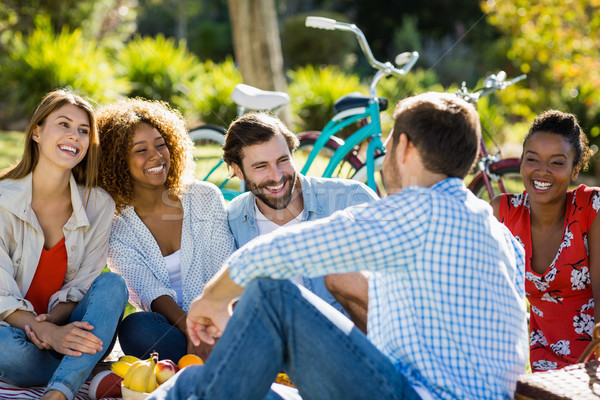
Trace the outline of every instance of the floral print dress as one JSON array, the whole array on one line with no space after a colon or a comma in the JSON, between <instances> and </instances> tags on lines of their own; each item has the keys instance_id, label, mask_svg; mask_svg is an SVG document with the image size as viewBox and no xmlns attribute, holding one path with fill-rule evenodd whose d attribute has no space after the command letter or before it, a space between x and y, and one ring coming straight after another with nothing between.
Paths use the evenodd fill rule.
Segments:
<instances>
[{"instance_id":1,"label":"floral print dress","mask_svg":"<svg viewBox=\"0 0 600 400\"><path fill-rule=\"evenodd\" d=\"M532 251L528 194L503 194L499 208L500 219L523 245L526 252L525 289L530 305L530 359L533 372L559 368L575 363L591 340L594 324L594 302L590 281L587 235L600 207L600 197L598 188L592 188L581 185L575 189L567 192L567 207L562 241L552 262L543 274L535 273L531 267L531 258Z\"/></svg>"}]
</instances>

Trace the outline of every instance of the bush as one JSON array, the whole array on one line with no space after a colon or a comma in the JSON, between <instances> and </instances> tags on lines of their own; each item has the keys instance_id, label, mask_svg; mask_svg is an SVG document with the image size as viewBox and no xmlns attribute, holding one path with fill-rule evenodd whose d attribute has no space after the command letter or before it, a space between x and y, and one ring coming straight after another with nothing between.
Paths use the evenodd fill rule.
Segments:
<instances>
[{"instance_id":1,"label":"bush","mask_svg":"<svg viewBox=\"0 0 600 400\"><path fill-rule=\"evenodd\" d=\"M132 85L127 95L131 97L142 97L148 99L166 101L186 115L194 114L194 98L200 91L201 84L200 79L204 71L202 64L195 56L187 51L184 40L176 43L174 39L159 34L154 38L137 36L126 45L118 54L117 58L123 69L122 74Z\"/></svg>"},{"instance_id":2,"label":"bush","mask_svg":"<svg viewBox=\"0 0 600 400\"><path fill-rule=\"evenodd\" d=\"M333 116L333 106L335 101L344 95L357 91L368 95L368 88L360 83L358 76L345 74L338 67L330 66L320 68L309 65L287 72L290 78L289 91L295 123L300 131L313 130L321 130Z\"/></svg>"},{"instance_id":3,"label":"bush","mask_svg":"<svg viewBox=\"0 0 600 400\"><path fill-rule=\"evenodd\" d=\"M35 24L35 28L27 38L17 32L9 43L8 54L0 63L0 98L7 102L2 107L5 113L4 118L13 119L18 116L27 117L33 113L38 103L46 93L55 89L66 87L81 95L87 96L101 103L114 100L127 90L126 81L116 78L113 68L109 62L106 54L96 41L83 38L81 29L70 31L66 28L56 35L48 18L38 17Z\"/></svg>"},{"instance_id":4,"label":"bush","mask_svg":"<svg viewBox=\"0 0 600 400\"><path fill-rule=\"evenodd\" d=\"M237 107L230 97L235 85L242 82L242 78L241 74L234 64L233 60L229 57L222 63L215 63L209 60L204 63L203 68L205 72L200 80L202 80L198 90L194 97L194 113L204 123L224 126L228 126L233 119L237 116Z\"/></svg>"}]
</instances>

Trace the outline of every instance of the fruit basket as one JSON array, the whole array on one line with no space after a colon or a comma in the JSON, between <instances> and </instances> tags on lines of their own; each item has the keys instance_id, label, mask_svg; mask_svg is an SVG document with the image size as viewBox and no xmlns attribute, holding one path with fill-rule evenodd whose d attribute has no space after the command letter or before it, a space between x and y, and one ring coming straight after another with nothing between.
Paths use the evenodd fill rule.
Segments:
<instances>
[{"instance_id":1,"label":"fruit basket","mask_svg":"<svg viewBox=\"0 0 600 400\"><path fill-rule=\"evenodd\" d=\"M146 393L135 391L126 387L123 385L121 385L122 396L123 400L145 400L150 394L151 393Z\"/></svg>"}]
</instances>

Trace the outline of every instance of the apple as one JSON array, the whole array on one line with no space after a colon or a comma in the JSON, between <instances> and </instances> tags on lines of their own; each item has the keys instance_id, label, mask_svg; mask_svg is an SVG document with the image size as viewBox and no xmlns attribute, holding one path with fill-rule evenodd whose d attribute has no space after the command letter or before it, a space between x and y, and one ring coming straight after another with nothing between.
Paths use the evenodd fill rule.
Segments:
<instances>
[{"instance_id":1,"label":"apple","mask_svg":"<svg viewBox=\"0 0 600 400\"><path fill-rule=\"evenodd\" d=\"M160 385L176 374L179 370L177 366L173 361L169 360L162 360L156 363L155 369L156 381L158 385Z\"/></svg>"}]
</instances>

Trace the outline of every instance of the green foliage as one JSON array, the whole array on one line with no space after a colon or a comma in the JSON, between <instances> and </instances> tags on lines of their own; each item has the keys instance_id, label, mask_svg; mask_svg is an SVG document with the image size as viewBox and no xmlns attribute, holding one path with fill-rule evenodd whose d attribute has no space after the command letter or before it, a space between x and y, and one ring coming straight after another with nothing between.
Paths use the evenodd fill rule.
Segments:
<instances>
[{"instance_id":1,"label":"green foliage","mask_svg":"<svg viewBox=\"0 0 600 400\"><path fill-rule=\"evenodd\" d=\"M200 92L195 95L194 109L195 113L200 119L204 123L226 126L237 116L237 107L230 97L235 85L242 82L242 78L241 74L234 63L230 56L223 63L215 63L210 60L206 61L203 66L205 73L201 80L201 87Z\"/></svg>"},{"instance_id":2,"label":"green foliage","mask_svg":"<svg viewBox=\"0 0 600 400\"><path fill-rule=\"evenodd\" d=\"M135 10L136 0L30 0L26 1L18 0L3 0L0 6L0 32L11 34L15 32L21 32L28 36L35 28L35 19L40 16L47 17L52 23L57 34L65 27L73 29L81 26L83 36L90 39L100 40L113 39L125 40L135 29L134 21L136 14Z\"/></svg>"},{"instance_id":3,"label":"green foliage","mask_svg":"<svg viewBox=\"0 0 600 400\"><path fill-rule=\"evenodd\" d=\"M227 56L233 54L232 35L230 25L228 20L223 22L207 20L201 20L193 24L188 27L188 39L190 51L197 55L203 59L210 59L215 61L220 60L225 60Z\"/></svg>"},{"instance_id":4,"label":"green foliage","mask_svg":"<svg viewBox=\"0 0 600 400\"><path fill-rule=\"evenodd\" d=\"M25 136L22 132L6 132L0 131L0 170L8 167L14 164L19 160L23 153L23 151Z\"/></svg>"},{"instance_id":5,"label":"green foliage","mask_svg":"<svg viewBox=\"0 0 600 400\"><path fill-rule=\"evenodd\" d=\"M508 56L521 71L528 74L527 84L530 89L525 100L536 114L552 107L577 114L585 131L589 133L593 142L600 145L600 37L598 33L600 26L600 0L571 0L563 2L549 1L532 2L525 0L504 0L502 1L480 1L481 7L487 14L489 22L497 27L505 34L505 44Z\"/></svg>"},{"instance_id":6,"label":"green foliage","mask_svg":"<svg viewBox=\"0 0 600 400\"><path fill-rule=\"evenodd\" d=\"M112 101L126 91L126 82L121 79L115 78L116 74L103 49L96 41L84 38L81 30L76 28L73 32L64 27L60 33L56 35L48 18L39 16L36 20L36 27L29 36L24 36L20 33L16 33L10 43L8 55L3 58L0 67L0 99L5 100L5 110L9 116L30 116L45 93L58 88L67 87L79 94L101 102Z\"/></svg>"},{"instance_id":7,"label":"green foliage","mask_svg":"<svg viewBox=\"0 0 600 400\"><path fill-rule=\"evenodd\" d=\"M351 32L335 31L325 31L305 26L306 17L310 15L316 15L337 20L341 22L347 22L347 18L342 14L327 12L310 12L312 13L295 15L285 20L282 27L282 49L284 57L289 68L294 68L298 66L328 64L340 65L346 69L352 65L353 53L358 46L355 36ZM326 34L326 40L323 39Z\"/></svg>"},{"instance_id":8,"label":"green foliage","mask_svg":"<svg viewBox=\"0 0 600 400\"><path fill-rule=\"evenodd\" d=\"M299 130L321 130L332 117L334 102L340 97L352 92L368 93L368 88L360 83L358 76L344 73L338 67L328 66L319 68L309 65L288 72L290 80L289 91L292 107L292 112L296 119L295 123Z\"/></svg>"},{"instance_id":9,"label":"green foliage","mask_svg":"<svg viewBox=\"0 0 600 400\"><path fill-rule=\"evenodd\" d=\"M126 45L119 53L117 57L119 62L123 69L123 75L131 84L131 88L126 94L131 97L142 97L148 99L166 101L186 115L193 112L194 98L199 91L200 79L204 71L202 65L196 57L188 52L184 40L177 43L171 38L165 38L161 33L154 38L137 36Z\"/></svg>"},{"instance_id":10,"label":"green foliage","mask_svg":"<svg viewBox=\"0 0 600 400\"><path fill-rule=\"evenodd\" d=\"M402 99L417 94L432 91L443 92L444 88L439 82L436 75L433 71L429 71L420 68L413 69L406 75L399 77L392 76L379 82L377 88L379 97L384 97L388 99L388 110L381 113L382 130L385 136L388 134L393 126L393 120L392 116L395 105Z\"/></svg>"},{"instance_id":11,"label":"green foliage","mask_svg":"<svg viewBox=\"0 0 600 400\"><path fill-rule=\"evenodd\" d=\"M209 59L221 61L233 52L230 24L226 0L139 0L138 25L138 32L144 36L154 36L161 33L167 37L186 38L189 50L201 59Z\"/></svg>"}]
</instances>

